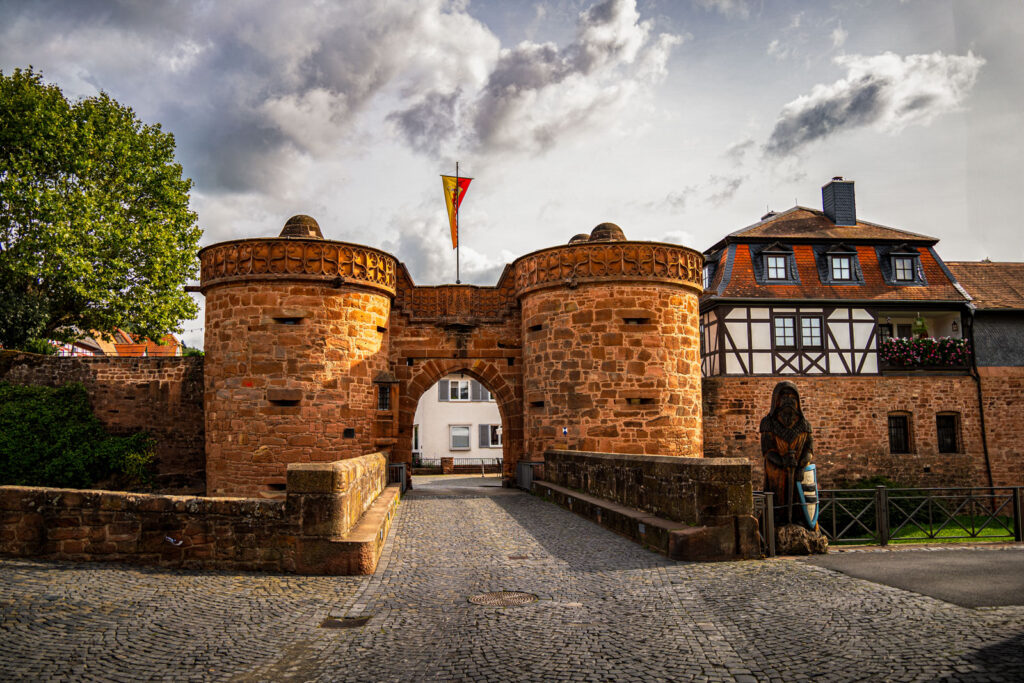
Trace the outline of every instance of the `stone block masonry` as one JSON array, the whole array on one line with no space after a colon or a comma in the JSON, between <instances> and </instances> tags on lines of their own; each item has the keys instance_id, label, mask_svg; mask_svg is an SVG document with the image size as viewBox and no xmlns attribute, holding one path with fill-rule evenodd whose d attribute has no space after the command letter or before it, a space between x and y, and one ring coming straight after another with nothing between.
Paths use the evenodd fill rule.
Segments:
<instances>
[{"instance_id":1,"label":"stone block masonry","mask_svg":"<svg viewBox=\"0 0 1024 683\"><path fill-rule=\"evenodd\" d=\"M549 450L545 453L544 480L534 480L534 492L675 559L692 560L721 560L754 558L759 556L756 521L754 517L750 467L744 460L712 459Z\"/></svg>"},{"instance_id":2,"label":"stone block masonry","mask_svg":"<svg viewBox=\"0 0 1024 683\"><path fill-rule=\"evenodd\" d=\"M0 487L0 554L77 561L100 560L168 567L250 570L312 574L368 574L374 571L399 500L399 486L386 486L386 457L376 453L340 462L294 465L289 468L287 497L284 501L237 498L206 498L5 486Z\"/></svg>"},{"instance_id":3,"label":"stone block masonry","mask_svg":"<svg viewBox=\"0 0 1024 683\"><path fill-rule=\"evenodd\" d=\"M986 435L995 486L1024 486L1024 367L1007 367L978 367L982 387Z\"/></svg>"},{"instance_id":4,"label":"stone block masonry","mask_svg":"<svg viewBox=\"0 0 1024 683\"><path fill-rule=\"evenodd\" d=\"M108 432L119 436L144 430L156 437L156 484L163 488L182 487L202 489L205 478L205 447L203 395L204 365L202 357L137 358L121 357L55 357L0 350L0 380L15 384L57 387L72 382L82 382L89 395L94 413Z\"/></svg>"},{"instance_id":5,"label":"stone block masonry","mask_svg":"<svg viewBox=\"0 0 1024 683\"><path fill-rule=\"evenodd\" d=\"M830 487L844 481L879 475L907 484L926 486L988 486L981 437L977 390L970 376L940 376L920 374L864 377L825 377L785 376L798 387L803 411L812 426L815 458L821 486ZM773 388L782 377L715 377L703 379L703 403L706 457L746 458L754 468L754 485L759 488L764 480L759 431L760 420L768 412ZM1009 443L1015 428L1020 435L1020 413L1012 414L1011 400L1001 404L996 398L988 412L994 415L988 429L990 453L1001 447L1007 454L1013 449L998 444ZM959 433L958 453L939 453L936 416L941 412L958 415ZM891 453L889 448L888 417L891 412L909 415L910 453ZM993 461L994 485L1021 485L1021 479L1013 480L1011 457ZM1011 383L1006 382L1008 397L1012 395ZM1002 424L1002 436L992 428Z\"/></svg>"}]
</instances>

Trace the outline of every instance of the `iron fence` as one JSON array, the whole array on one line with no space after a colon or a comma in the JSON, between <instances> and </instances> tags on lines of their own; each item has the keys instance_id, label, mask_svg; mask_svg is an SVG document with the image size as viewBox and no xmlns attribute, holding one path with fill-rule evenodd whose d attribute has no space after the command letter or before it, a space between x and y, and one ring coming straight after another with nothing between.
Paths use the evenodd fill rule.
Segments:
<instances>
[{"instance_id":1,"label":"iron fence","mask_svg":"<svg viewBox=\"0 0 1024 683\"><path fill-rule=\"evenodd\" d=\"M1022 487L890 488L879 486L874 489L824 489L819 492L819 527L831 544L872 544L887 545L892 542L953 541L1022 541Z\"/></svg>"},{"instance_id":2,"label":"iron fence","mask_svg":"<svg viewBox=\"0 0 1024 683\"><path fill-rule=\"evenodd\" d=\"M872 544L907 543L933 541L1021 541L1024 524L1022 517L1022 502L1024 487L891 488L879 486L872 489L824 489L819 492L818 529L826 535L830 544ZM772 492L754 492L754 512L759 524L762 554L769 557L775 556L774 500Z\"/></svg>"}]
</instances>

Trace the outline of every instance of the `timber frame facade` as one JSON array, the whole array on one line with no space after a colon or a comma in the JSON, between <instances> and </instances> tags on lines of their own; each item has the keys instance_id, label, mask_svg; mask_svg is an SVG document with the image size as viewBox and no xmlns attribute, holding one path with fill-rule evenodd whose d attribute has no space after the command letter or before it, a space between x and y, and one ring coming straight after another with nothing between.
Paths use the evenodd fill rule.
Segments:
<instances>
[{"instance_id":1,"label":"timber frame facade","mask_svg":"<svg viewBox=\"0 0 1024 683\"><path fill-rule=\"evenodd\" d=\"M822 189L824 211L798 206L780 213L768 212L759 222L730 234L705 252L704 291L700 304L701 342L701 368L703 377L756 375L860 376L881 374L887 370L878 350L884 338L920 336L922 324L930 337L963 337L970 298L934 250L937 239L856 219L853 183L836 177Z\"/></svg>"}]
</instances>

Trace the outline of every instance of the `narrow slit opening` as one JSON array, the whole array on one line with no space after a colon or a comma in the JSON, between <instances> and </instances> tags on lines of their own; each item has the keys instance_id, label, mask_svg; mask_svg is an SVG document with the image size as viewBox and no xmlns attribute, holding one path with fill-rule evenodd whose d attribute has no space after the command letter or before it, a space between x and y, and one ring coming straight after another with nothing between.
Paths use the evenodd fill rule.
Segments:
<instances>
[{"instance_id":1,"label":"narrow slit opening","mask_svg":"<svg viewBox=\"0 0 1024 683\"><path fill-rule=\"evenodd\" d=\"M283 325L299 325L303 319L300 317L275 317L274 320L275 323Z\"/></svg>"},{"instance_id":2,"label":"narrow slit opening","mask_svg":"<svg viewBox=\"0 0 1024 683\"><path fill-rule=\"evenodd\" d=\"M527 329L528 332L534 332L539 331L543 329L543 324L538 324L530 326Z\"/></svg>"},{"instance_id":3,"label":"narrow slit opening","mask_svg":"<svg viewBox=\"0 0 1024 683\"><path fill-rule=\"evenodd\" d=\"M270 403L277 406L287 407L300 405L300 399L270 399Z\"/></svg>"},{"instance_id":4,"label":"narrow slit opening","mask_svg":"<svg viewBox=\"0 0 1024 683\"><path fill-rule=\"evenodd\" d=\"M650 324L651 320L650 318L638 317L627 317L623 318L624 324L629 325L643 325Z\"/></svg>"}]
</instances>

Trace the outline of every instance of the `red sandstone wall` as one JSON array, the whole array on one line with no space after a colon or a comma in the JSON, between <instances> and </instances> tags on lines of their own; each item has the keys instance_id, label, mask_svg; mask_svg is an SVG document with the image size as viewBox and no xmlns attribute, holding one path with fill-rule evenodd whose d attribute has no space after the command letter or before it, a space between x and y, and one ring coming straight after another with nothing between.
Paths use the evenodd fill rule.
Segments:
<instances>
[{"instance_id":1,"label":"red sandstone wall","mask_svg":"<svg viewBox=\"0 0 1024 683\"><path fill-rule=\"evenodd\" d=\"M114 561L187 568L253 569L267 571L296 571L298 524L285 515L285 502L244 499L215 499L178 496L138 495L116 492L0 486L0 553L17 556L35 556L74 561Z\"/></svg>"},{"instance_id":2,"label":"red sandstone wall","mask_svg":"<svg viewBox=\"0 0 1024 683\"><path fill-rule=\"evenodd\" d=\"M139 358L109 357L54 357L0 350L0 381L23 385L61 386L70 382L82 382L90 396L94 412L106 429L113 434L125 434L146 430L157 438L156 458L157 485L164 487L202 487L204 479L205 453L203 398L203 357Z\"/></svg>"},{"instance_id":3,"label":"red sandstone wall","mask_svg":"<svg viewBox=\"0 0 1024 683\"><path fill-rule=\"evenodd\" d=\"M525 451L537 460L548 448L566 448L589 451L702 457L698 304L696 292L673 285L612 283L540 290L525 294L521 300L523 318L525 406ZM627 324L626 319L650 319L645 324ZM628 399L641 399L648 404L631 405Z\"/></svg>"},{"instance_id":4,"label":"red sandstone wall","mask_svg":"<svg viewBox=\"0 0 1024 683\"><path fill-rule=\"evenodd\" d=\"M921 485L987 486L974 379L967 376L902 376L877 377L786 377L798 386L805 416L811 423L820 482L826 487L844 481L881 474L896 481ZM763 485L763 467L758 429L761 418L768 413L772 391L779 377L715 377L703 379L705 450L706 456L746 457L753 464L755 489ZM938 453L935 417L939 411L955 411L961 414L962 453ZM890 454L888 444L888 412L911 411L913 454Z\"/></svg>"},{"instance_id":5,"label":"red sandstone wall","mask_svg":"<svg viewBox=\"0 0 1024 683\"><path fill-rule=\"evenodd\" d=\"M982 384L986 432L995 486L1024 486L1024 400L1024 367L980 367L979 372Z\"/></svg>"},{"instance_id":6,"label":"red sandstone wall","mask_svg":"<svg viewBox=\"0 0 1024 683\"><path fill-rule=\"evenodd\" d=\"M284 485L287 463L324 462L360 456L375 450L373 428L376 406L375 377L387 367L387 330L391 301L386 294L353 288L283 282L257 282L249 284L211 285L206 293L206 390L207 494L212 495L258 495L274 485ZM284 324L281 319L300 318L298 325ZM273 400L299 401L296 405L275 404ZM345 436L345 429L355 430L353 436Z\"/></svg>"}]
</instances>

